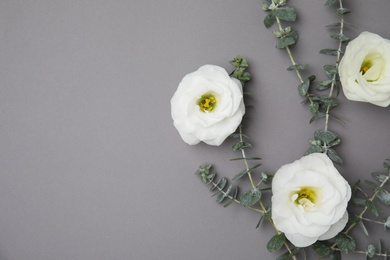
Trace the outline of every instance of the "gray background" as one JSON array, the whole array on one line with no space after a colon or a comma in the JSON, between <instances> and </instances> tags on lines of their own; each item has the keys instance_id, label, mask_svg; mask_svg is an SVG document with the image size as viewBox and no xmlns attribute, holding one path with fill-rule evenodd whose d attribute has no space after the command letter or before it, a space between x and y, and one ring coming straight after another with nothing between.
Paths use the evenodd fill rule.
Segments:
<instances>
[{"instance_id":1,"label":"gray background","mask_svg":"<svg viewBox=\"0 0 390 260\"><path fill-rule=\"evenodd\" d=\"M216 204L210 193L193 174L201 162L213 162L221 176L231 177L243 168L242 163L228 161L237 155L230 150L234 140L227 140L220 148L200 144L192 147L184 143L173 126L170 114L170 99L184 75L207 63L219 65L231 70L228 61L239 53L248 58L253 79L246 89L253 94L247 102L254 106L248 109L247 131L255 148L249 154L263 158L262 171L273 173L282 165L299 158L307 148L314 131L323 128L323 121L309 125L310 113L297 93L298 80L293 72L285 71L290 62L285 52L276 49L272 31L263 28L264 13L261 9L262 1L208 0L187 1L179 0L115 0L109 1L61 0L0 0L0 9L0 250L0 260L70 259L274 259L279 254L269 254L265 247L273 232L267 223L255 230L259 215L236 204L226 208ZM341 135L342 143L337 150L346 162L339 169L350 183L367 178L372 171L382 171L382 162L390 156L390 107L382 108L367 104L347 101L340 93L341 106L334 112L347 123L331 120L330 129ZM334 63L334 58L320 55L318 50L336 46L324 25L337 21L337 16L322 4L326 1L296 0L290 2L298 9L299 19L293 26L300 32L300 43L292 50L298 62L312 65L305 75L316 74L318 79L325 79L321 66ZM355 37L364 29L390 38L390 0L352 0L344 4L354 11L346 19L357 26L348 32ZM389 233L384 233L383 227L370 225L369 232L380 237L389 245ZM357 229L360 248L365 245L366 237ZM240 180L239 185L245 189L247 183ZM350 256L345 259L358 259Z\"/></svg>"}]
</instances>

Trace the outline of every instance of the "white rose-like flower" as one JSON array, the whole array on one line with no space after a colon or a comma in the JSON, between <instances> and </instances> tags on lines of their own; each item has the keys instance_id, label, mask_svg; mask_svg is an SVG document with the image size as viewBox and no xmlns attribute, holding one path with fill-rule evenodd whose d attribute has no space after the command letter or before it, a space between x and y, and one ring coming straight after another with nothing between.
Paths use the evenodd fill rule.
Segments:
<instances>
[{"instance_id":1,"label":"white rose-like flower","mask_svg":"<svg viewBox=\"0 0 390 260\"><path fill-rule=\"evenodd\" d=\"M387 107L390 103L390 41L370 32L362 32L359 36L350 42L346 48L345 54L342 59L339 65L339 73L343 91L347 99L351 100L371 103L383 107Z\"/></svg>"},{"instance_id":2,"label":"white rose-like flower","mask_svg":"<svg viewBox=\"0 0 390 260\"><path fill-rule=\"evenodd\" d=\"M242 86L240 81L230 77L224 68L213 65L204 65L196 71L186 75L180 83L177 90L171 100L171 114L176 128L185 142L191 145L197 144L202 141L210 145L219 145L231 134L235 131L240 123L245 112L245 108L243 98Z\"/></svg>"},{"instance_id":3,"label":"white rose-like flower","mask_svg":"<svg viewBox=\"0 0 390 260\"><path fill-rule=\"evenodd\" d=\"M293 244L298 247L305 247L310 245L319 240L326 240L334 237L344 228L348 220L348 215L346 208L351 195L351 189L348 183L340 174L326 155L321 153L313 153L302 158L290 164L282 166L275 174L272 184L272 218L276 228L284 233L286 237Z\"/></svg>"}]
</instances>

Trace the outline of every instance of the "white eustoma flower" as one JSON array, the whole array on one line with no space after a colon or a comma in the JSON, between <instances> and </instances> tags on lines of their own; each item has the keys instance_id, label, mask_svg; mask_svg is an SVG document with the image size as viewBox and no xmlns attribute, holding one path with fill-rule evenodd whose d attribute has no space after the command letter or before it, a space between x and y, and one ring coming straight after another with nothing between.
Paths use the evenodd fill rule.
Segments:
<instances>
[{"instance_id":1,"label":"white eustoma flower","mask_svg":"<svg viewBox=\"0 0 390 260\"><path fill-rule=\"evenodd\" d=\"M298 247L305 247L310 245L319 240L326 240L334 237L344 228L348 220L348 214L346 210L348 202L351 196L351 189L348 183L340 174L326 155L321 153L314 153L303 157L290 164L283 165L275 174L272 184L272 219L277 229L284 232L285 236L293 244Z\"/></svg>"},{"instance_id":2,"label":"white eustoma flower","mask_svg":"<svg viewBox=\"0 0 390 260\"><path fill-rule=\"evenodd\" d=\"M339 73L343 91L347 99L351 100L371 103L383 107L387 107L390 103L390 41L376 34L368 32L362 32L359 36L350 42L346 48L345 54L342 59L339 65Z\"/></svg>"},{"instance_id":3,"label":"white eustoma flower","mask_svg":"<svg viewBox=\"0 0 390 260\"><path fill-rule=\"evenodd\" d=\"M240 123L245 112L245 108L243 98L242 86L240 81L229 76L225 69L214 65L204 65L196 71L186 75L180 83L177 90L171 100L171 113L174 123L182 138L188 144L193 145L202 141L210 145L219 145L231 134L236 130Z\"/></svg>"}]
</instances>

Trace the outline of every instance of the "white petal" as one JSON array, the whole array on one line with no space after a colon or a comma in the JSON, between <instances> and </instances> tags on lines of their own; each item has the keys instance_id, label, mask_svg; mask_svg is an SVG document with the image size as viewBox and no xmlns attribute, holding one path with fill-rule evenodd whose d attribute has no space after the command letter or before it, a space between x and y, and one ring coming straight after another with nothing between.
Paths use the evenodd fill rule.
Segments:
<instances>
[{"instance_id":1,"label":"white petal","mask_svg":"<svg viewBox=\"0 0 390 260\"><path fill-rule=\"evenodd\" d=\"M334 224L330 226L329 230L318 238L318 240L325 240L330 239L336 236L339 232L343 230L348 221L348 213L346 210L343 216L339 221Z\"/></svg>"},{"instance_id":2,"label":"white petal","mask_svg":"<svg viewBox=\"0 0 390 260\"><path fill-rule=\"evenodd\" d=\"M297 234L289 234L285 233L286 238L295 246L298 247L306 247L311 245L317 241L318 237L310 237L304 236L300 234L296 233Z\"/></svg>"}]
</instances>

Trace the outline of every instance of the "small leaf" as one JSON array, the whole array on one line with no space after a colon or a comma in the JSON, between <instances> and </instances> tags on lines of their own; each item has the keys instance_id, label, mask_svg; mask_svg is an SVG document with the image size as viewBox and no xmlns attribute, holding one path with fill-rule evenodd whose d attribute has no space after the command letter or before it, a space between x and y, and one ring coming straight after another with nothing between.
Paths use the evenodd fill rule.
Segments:
<instances>
[{"instance_id":1,"label":"small leaf","mask_svg":"<svg viewBox=\"0 0 390 260\"><path fill-rule=\"evenodd\" d=\"M379 190L380 188L377 184L368 180L366 180L364 181L366 185L367 185L371 188L375 190Z\"/></svg>"},{"instance_id":2,"label":"small leaf","mask_svg":"<svg viewBox=\"0 0 390 260\"><path fill-rule=\"evenodd\" d=\"M349 9L344 8L340 8L336 10L336 12L342 15L347 14L351 12Z\"/></svg>"},{"instance_id":3,"label":"small leaf","mask_svg":"<svg viewBox=\"0 0 390 260\"><path fill-rule=\"evenodd\" d=\"M273 253L277 251L284 245L285 239L285 234L284 236L283 232L272 237L267 244L267 248L269 252Z\"/></svg>"},{"instance_id":4,"label":"small leaf","mask_svg":"<svg viewBox=\"0 0 390 260\"><path fill-rule=\"evenodd\" d=\"M314 153L320 153L324 152L324 149L320 146L316 145L312 145L305 153L304 155L306 155Z\"/></svg>"},{"instance_id":5,"label":"small leaf","mask_svg":"<svg viewBox=\"0 0 390 260\"><path fill-rule=\"evenodd\" d=\"M327 0L324 5L327 6L329 6L335 3L336 3L337 0Z\"/></svg>"},{"instance_id":6,"label":"small leaf","mask_svg":"<svg viewBox=\"0 0 390 260\"><path fill-rule=\"evenodd\" d=\"M332 34L331 37L332 38L337 40L343 43L349 41L350 41L350 37L346 36L348 35L342 34Z\"/></svg>"},{"instance_id":7,"label":"small leaf","mask_svg":"<svg viewBox=\"0 0 390 260\"><path fill-rule=\"evenodd\" d=\"M309 67L308 66L307 64L294 64L296 65L292 65L287 68L288 71L297 70L303 70Z\"/></svg>"},{"instance_id":8,"label":"small leaf","mask_svg":"<svg viewBox=\"0 0 390 260\"><path fill-rule=\"evenodd\" d=\"M296 13L294 8L286 6L287 7L282 7L272 10L272 14L279 18L279 19L287 21L295 21L296 19Z\"/></svg>"},{"instance_id":9,"label":"small leaf","mask_svg":"<svg viewBox=\"0 0 390 260\"><path fill-rule=\"evenodd\" d=\"M293 37L288 36L284 36L280 38L276 46L277 48L282 49L287 47L288 46L295 44L296 42Z\"/></svg>"},{"instance_id":10,"label":"small leaf","mask_svg":"<svg viewBox=\"0 0 390 260\"><path fill-rule=\"evenodd\" d=\"M339 137L334 133L328 130L316 130L314 134L315 139L319 140L327 144L335 140L335 139Z\"/></svg>"},{"instance_id":11,"label":"small leaf","mask_svg":"<svg viewBox=\"0 0 390 260\"><path fill-rule=\"evenodd\" d=\"M338 52L338 50L336 49L324 49L320 51L321 54L333 56L337 56Z\"/></svg>"},{"instance_id":12,"label":"small leaf","mask_svg":"<svg viewBox=\"0 0 390 260\"><path fill-rule=\"evenodd\" d=\"M253 206L255 204L260 200L261 196L261 192L260 190L256 188L248 191L243 194L240 199L241 199L241 205L245 207Z\"/></svg>"},{"instance_id":13,"label":"small leaf","mask_svg":"<svg viewBox=\"0 0 390 260\"><path fill-rule=\"evenodd\" d=\"M321 257L323 257L330 256L330 255L332 251L331 247L325 243L321 241L317 241L311 246L314 251Z\"/></svg>"},{"instance_id":14,"label":"small leaf","mask_svg":"<svg viewBox=\"0 0 390 260\"><path fill-rule=\"evenodd\" d=\"M308 79L305 80L305 81L298 86L298 89L299 95L304 96L307 94L310 84L310 80Z\"/></svg>"},{"instance_id":15,"label":"small leaf","mask_svg":"<svg viewBox=\"0 0 390 260\"><path fill-rule=\"evenodd\" d=\"M332 97L325 96L321 96L320 99L324 106L327 107L333 108L339 105L339 101L336 98Z\"/></svg>"},{"instance_id":16,"label":"small leaf","mask_svg":"<svg viewBox=\"0 0 390 260\"><path fill-rule=\"evenodd\" d=\"M352 197L351 202L354 206L361 207L365 207L366 205L366 199L358 198L353 198Z\"/></svg>"},{"instance_id":17,"label":"small leaf","mask_svg":"<svg viewBox=\"0 0 390 260\"><path fill-rule=\"evenodd\" d=\"M380 190L379 190L377 194L377 198L383 203L388 206L390 205L390 193L386 190L382 189Z\"/></svg>"},{"instance_id":18,"label":"small leaf","mask_svg":"<svg viewBox=\"0 0 390 260\"><path fill-rule=\"evenodd\" d=\"M220 179L217 183L218 184L213 185L210 189L210 191L213 191L218 188L218 190L220 190L224 189L227 183L227 179L223 177L223 178Z\"/></svg>"},{"instance_id":19,"label":"small leaf","mask_svg":"<svg viewBox=\"0 0 390 260\"><path fill-rule=\"evenodd\" d=\"M361 220L358 222L359 226L368 238L369 235L368 232L362 220Z\"/></svg>"},{"instance_id":20,"label":"small leaf","mask_svg":"<svg viewBox=\"0 0 390 260\"><path fill-rule=\"evenodd\" d=\"M384 225L386 228L390 228L390 216L389 216L384 224Z\"/></svg>"},{"instance_id":21,"label":"small leaf","mask_svg":"<svg viewBox=\"0 0 390 260\"><path fill-rule=\"evenodd\" d=\"M390 172L390 164L389 164L385 162L383 164L384 169Z\"/></svg>"},{"instance_id":22,"label":"small leaf","mask_svg":"<svg viewBox=\"0 0 390 260\"><path fill-rule=\"evenodd\" d=\"M230 197L229 196L229 201L227 201L224 205L224 207L226 207L230 205L236 198L238 193L238 187L235 187L234 190L230 191L229 195Z\"/></svg>"},{"instance_id":23,"label":"small leaf","mask_svg":"<svg viewBox=\"0 0 390 260\"><path fill-rule=\"evenodd\" d=\"M381 209L371 201L369 200L367 200L366 205L369 210L376 216L378 217L379 216L383 214L383 210Z\"/></svg>"},{"instance_id":24,"label":"small leaf","mask_svg":"<svg viewBox=\"0 0 390 260\"><path fill-rule=\"evenodd\" d=\"M230 159L230 161L243 160L261 160L261 158L259 157L255 157L243 158L242 157L238 158Z\"/></svg>"},{"instance_id":25,"label":"small leaf","mask_svg":"<svg viewBox=\"0 0 390 260\"><path fill-rule=\"evenodd\" d=\"M329 88L333 81L334 80L325 80L327 81L322 81L317 83L315 87L316 87L317 90L325 90Z\"/></svg>"},{"instance_id":26,"label":"small leaf","mask_svg":"<svg viewBox=\"0 0 390 260\"><path fill-rule=\"evenodd\" d=\"M339 251L333 251L331 255L330 256L330 260L339 260L343 259L341 257L341 252Z\"/></svg>"},{"instance_id":27,"label":"small leaf","mask_svg":"<svg viewBox=\"0 0 390 260\"><path fill-rule=\"evenodd\" d=\"M334 149L329 148L328 150L327 148L327 154L330 159L336 163L341 164L339 165L343 164L343 160L342 160Z\"/></svg>"},{"instance_id":28,"label":"small leaf","mask_svg":"<svg viewBox=\"0 0 390 260\"><path fill-rule=\"evenodd\" d=\"M253 146L248 142L242 141L244 142L240 142L236 144L232 147L233 149L233 151L242 150L247 148L251 148Z\"/></svg>"},{"instance_id":29,"label":"small leaf","mask_svg":"<svg viewBox=\"0 0 390 260\"><path fill-rule=\"evenodd\" d=\"M375 246L371 244L369 246L368 244L367 251L367 256L370 258L374 257L376 252L375 250Z\"/></svg>"},{"instance_id":30,"label":"small leaf","mask_svg":"<svg viewBox=\"0 0 390 260\"><path fill-rule=\"evenodd\" d=\"M356 243L354 239L351 237L342 233L339 233L336 237L335 242L338 247L343 251L346 253L349 253L354 251L356 247Z\"/></svg>"},{"instance_id":31,"label":"small leaf","mask_svg":"<svg viewBox=\"0 0 390 260\"><path fill-rule=\"evenodd\" d=\"M229 185L228 189L224 192L220 193L221 194L217 197L216 202L218 203L222 203L223 200L228 197L230 192L232 188L232 185Z\"/></svg>"},{"instance_id":32,"label":"small leaf","mask_svg":"<svg viewBox=\"0 0 390 260\"><path fill-rule=\"evenodd\" d=\"M317 102L315 102L309 105L309 107L310 111L314 113L318 111L319 107L319 103Z\"/></svg>"},{"instance_id":33,"label":"small leaf","mask_svg":"<svg viewBox=\"0 0 390 260\"><path fill-rule=\"evenodd\" d=\"M275 16L272 12L270 13L265 17L264 21L263 21L266 28L270 28L275 22L276 24L276 18Z\"/></svg>"},{"instance_id":34,"label":"small leaf","mask_svg":"<svg viewBox=\"0 0 390 260\"><path fill-rule=\"evenodd\" d=\"M229 136L235 139L240 139L241 137L244 138L249 139L249 136L245 134L236 133L232 134Z\"/></svg>"},{"instance_id":35,"label":"small leaf","mask_svg":"<svg viewBox=\"0 0 390 260\"><path fill-rule=\"evenodd\" d=\"M250 172L254 169L259 168L257 167L261 166L261 164L257 164L251 168L247 170L245 170L235 175L232 179L232 181L234 181L244 176Z\"/></svg>"},{"instance_id":36,"label":"small leaf","mask_svg":"<svg viewBox=\"0 0 390 260\"><path fill-rule=\"evenodd\" d=\"M380 173L373 172L372 174L371 174L374 179L381 183L389 180L389 177Z\"/></svg>"}]
</instances>

